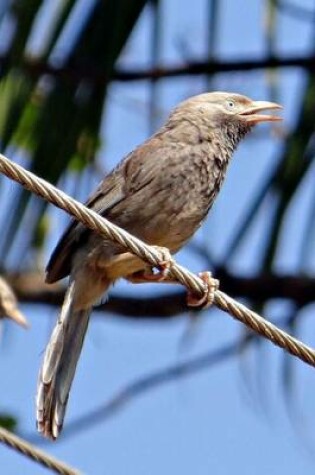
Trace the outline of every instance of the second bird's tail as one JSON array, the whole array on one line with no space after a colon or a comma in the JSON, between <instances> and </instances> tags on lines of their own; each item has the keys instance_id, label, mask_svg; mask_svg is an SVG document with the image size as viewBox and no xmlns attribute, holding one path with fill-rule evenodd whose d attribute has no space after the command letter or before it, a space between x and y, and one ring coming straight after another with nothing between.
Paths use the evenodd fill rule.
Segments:
<instances>
[{"instance_id":1,"label":"second bird's tail","mask_svg":"<svg viewBox=\"0 0 315 475\"><path fill-rule=\"evenodd\" d=\"M61 311L61 312L46 349L42 366L40 370L38 384L36 403L37 419L37 425L38 431L48 438L56 439L62 429L65 414L70 390L79 357L81 352L84 339L87 330L91 308L76 310L74 306L75 281L72 281L69 285Z\"/></svg>"}]
</instances>

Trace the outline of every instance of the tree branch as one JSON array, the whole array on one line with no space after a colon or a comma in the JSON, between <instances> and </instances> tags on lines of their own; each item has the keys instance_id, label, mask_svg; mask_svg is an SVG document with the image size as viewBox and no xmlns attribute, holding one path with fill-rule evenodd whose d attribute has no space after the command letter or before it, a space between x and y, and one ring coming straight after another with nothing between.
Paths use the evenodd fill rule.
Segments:
<instances>
[{"instance_id":1,"label":"tree branch","mask_svg":"<svg viewBox=\"0 0 315 475\"><path fill-rule=\"evenodd\" d=\"M226 292L234 297L241 297L258 302L262 302L272 299L284 299L291 300L299 306L303 306L315 300L315 278L303 276L284 276L273 274L262 275L249 278L230 274L226 272L216 271L215 275L219 278L222 287ZM147 297L128 297L121 295L111 295L107 303L98 306L96 310L131 318L166 319L175 317L187 311L187 305L185 299L185 291L180 290ZM48 285L44 283L43 274L26 272L18 274L5 274L6 278L12 287L20 302L36 304L48 304L54 306L59 306L63 303L64 287L60 284Z\"/></svg>"},{"instance_id":2,"label":"tree branch","mask_svg":"<svg viewBox=\"0 0 315 475\"><path fill-rule=\"evenodd\" d=\"M285 58L281 57L268 57L259 59L253 58L222 61L221 60L201 61L192 61L179 65L154 68L147 70L137 70L117 69L114 73L112 79L118 81L132 81L141 80L169 78L185 76L194 76L198 75L237 72L243 72L262 69L267 69L295 67L306 69L310 71L315 70L315 56L293 56Z\"/></svg>"},{"instance_id":3,"label":"tree branch","mask_svg":"<svg viewBox=\"0 0 315 475\"><path fill-rule=\"evenodd\" d=\"M242 72L270 68L302 68L311 71L315 71L315 56L302 56L298 55L285 58L276 56L261 58L253 58L229 60L191 61L176 65L168 65L156 67L150 69L130 68L116 68L111 75L105 75L99 71L90 67L86 68L78 64L59 67L54 66L27 56L18 66L30 75L36 78L44 74L49 74L57 78L67 81L78 83L85 79L98 84L105 84L112 80L115 81L126 82L144 80L155 80L165 78L171 78L185 76L194 76L198 75L237 72ZM10 65L10 58L2 57L0 60L0 65L1 69Z\"/></svg>"}]
</instances>

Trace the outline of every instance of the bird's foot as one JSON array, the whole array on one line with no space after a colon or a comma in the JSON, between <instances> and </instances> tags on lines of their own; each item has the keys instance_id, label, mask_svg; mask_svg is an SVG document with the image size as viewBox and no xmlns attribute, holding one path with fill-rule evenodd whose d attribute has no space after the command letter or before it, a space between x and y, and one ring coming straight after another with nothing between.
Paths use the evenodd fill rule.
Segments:
<instances>
[{"instance_id":1,"label":"bird's foot","mask_svg":"<svg viewBox=\"0 0 315 475\"><path fill-rule=\"evenodd\" d=\"M201 279L205 284L205 290L204 295L200 298L195 295L190 291L188 291L186 299L187 305L191 307L199 307L205 309L209 307L213 304L214 299L216 290L218 290L219 286L219 280L213 278L211 272L207 271L208 272L202 272L198 274Z\"/></svg>"},{"instance_id":2,"label":"bird's foot","mask_svg":"<svg viewBox=\"0 0 315 475\"><path fill-rule=\"evenodd\" d=\"M156 268L159 271L155 272L153 268L149 266L142 270L134 273L128 276L128 280L133 283L145 283L150 282L152 283L172 281L174 280L169 276L169 270L173 262L173 258L168 248L157 246L153 246L161 255L161 260Z\"/></svg>"},{"instance_id":3,"label":"bird's foot","mask_svg":"<svg viewBox=\"0 0 315 475\"><path fill-rule=\"evenodd\" d=\"M152 280L158 282L163 281L168 279L169 275L169 270L174 261L172 256L168 248L164 247L157 246L153 246L160 254L162 259L159 262L158 267L157 265L158 272L152 272L151 276Z\"/></svg>"}]
</instances>

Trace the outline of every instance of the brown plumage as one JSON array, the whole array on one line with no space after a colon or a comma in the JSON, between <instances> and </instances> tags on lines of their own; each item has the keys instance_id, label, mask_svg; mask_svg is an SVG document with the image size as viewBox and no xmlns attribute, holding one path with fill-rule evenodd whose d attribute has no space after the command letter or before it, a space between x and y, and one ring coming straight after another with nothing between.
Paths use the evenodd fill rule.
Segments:
<instances>
[{"instance_id":1,"label":"brown plumage","mask_svg":"<svg viewBox=\"0 0 315 475\"><path fill-rule=\"evenodd\" d=\"M87 205L111 221L148 243L169 248L172 253L177 252L192 236L202 223L221 187L229 161L238 143L253 126L260 122L280 120L277 116L259 114L261 110L281 108L277 104L253 100L241 95L216 92L193 97L180 104L171 114L165 124L148 140L127 156L101 183ZM55 439L61 431L70 389L86 331L92 306L100 299L115 280L121 277L129 277L146 269L147 265L109 240L105 240L85 228L80 223L72 222L55 249L47 266L46 282L54 282L70 274L70 280L62 310L46 350L42 367L40 371L37 399L37 429L46 436Z\"/></svg>"}]
</instances>

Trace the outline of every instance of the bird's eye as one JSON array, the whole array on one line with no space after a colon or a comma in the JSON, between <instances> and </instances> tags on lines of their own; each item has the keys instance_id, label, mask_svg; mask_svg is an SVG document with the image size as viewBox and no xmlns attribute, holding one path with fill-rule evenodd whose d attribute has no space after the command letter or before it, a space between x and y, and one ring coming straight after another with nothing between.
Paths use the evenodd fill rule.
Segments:
<instances>
[{"instance_id":1,"label":"bird's eye","mask_svg":"<svg viewBox=\"0 0 315 475\"><path fill-rule=\"evenodd\" d=\"M235 104L233 100L228 100L226 103L228 109L233 110L235 108Z\"/></svg>"}]
</instances>

